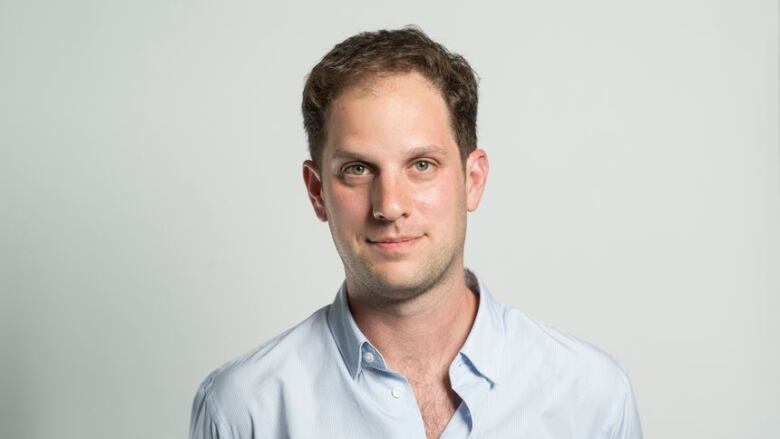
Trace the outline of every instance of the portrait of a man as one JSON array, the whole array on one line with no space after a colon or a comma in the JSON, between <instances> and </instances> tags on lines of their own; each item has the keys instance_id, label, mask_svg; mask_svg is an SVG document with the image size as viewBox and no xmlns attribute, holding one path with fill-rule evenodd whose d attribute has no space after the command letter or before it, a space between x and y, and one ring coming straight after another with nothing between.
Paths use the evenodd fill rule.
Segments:
<instances>
[{"instance_id":1,"label":"portrait of a man","mask_svg":"<svg viewBox=\"0 0 780 439\"><path fill-rule=\"evenodd\" d=\"M311 1L131 2L9 0L0 13L0 439L167 438L214 439L643 439L780 439L780 318L780 19L779 2L748 0L649 2L590 1L530 2Z\"/></svg>"},{"instance_id":2,"label":"portrait of a man","mask_svg":"<svg viewBox=\"0 0 780 439\"><path fill-rule=\"evenodd\" d=\"M432 40L416 27L359 33L336 45L310 72L304 89L302 107L311 158L303 163L303 180L316 217L327 223L344 268L345 279L334 300L300 324L212 372L200 386L193 405L191 432L192 439L293 437L372 438L508 438L521 437L546 438L639 439L643 435L629 379L619 364L604 351L496 301L478 276L464 265L464 246L468 213L476 210L487 184L489 169L488 153L477 146L476 123L478 95L476 76L465 59Z\"/></svg>"}]
</instances>

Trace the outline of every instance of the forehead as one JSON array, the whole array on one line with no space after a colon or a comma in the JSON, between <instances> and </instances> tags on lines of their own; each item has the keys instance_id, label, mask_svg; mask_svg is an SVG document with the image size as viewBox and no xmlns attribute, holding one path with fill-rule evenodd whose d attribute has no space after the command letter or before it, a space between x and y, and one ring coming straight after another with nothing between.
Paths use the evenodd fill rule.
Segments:
<instances>
[{"instance_id":1,"label":"forehead","mask_svg":"<svg viewBox=\"0 0 780 439\"><path fill-rule=\"evenodd\" d=\"M336 150L351 149L370 149L377 153L389 154L409 148L418 148L424 145L434 145L458 151L450 121L449 109L438 87L418 72L376 76L347 88L331 103L326 122L327 136L323 153L325 159Z\"/></svg>"}]
</instances>

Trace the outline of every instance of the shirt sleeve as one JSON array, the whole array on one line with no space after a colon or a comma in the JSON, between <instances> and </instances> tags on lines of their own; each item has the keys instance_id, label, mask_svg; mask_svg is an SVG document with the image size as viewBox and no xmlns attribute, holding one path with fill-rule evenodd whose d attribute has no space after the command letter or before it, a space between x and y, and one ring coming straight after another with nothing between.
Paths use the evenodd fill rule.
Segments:
<instances>
[{"instance_id":1,"label":"shirt sleeve","mask_svg":"<svg viewBox=\"0 0 780 439\"><path fill-rule=\"evenodd\" d=\"M192 407L190 423L190 439L228 439L227 437L220 434L219 429L218 422L214 413L215 408L212 403L211 399L207 390L207 379L199 388L194 398Z\"/></svg>"},{"instance_id":2,"label":"shirt sleeve","mask_svg":"<svg viewBox=\"0 0 780 439\"><path fill-rule=\"evenodd\" d=\"M636 402L631 385L627 375L624 375L624 391L620 402L621 406L617 410L614 426L610 435L610 439L641 439L643 438L639 416Z\"/></svg>"}]
</instances>

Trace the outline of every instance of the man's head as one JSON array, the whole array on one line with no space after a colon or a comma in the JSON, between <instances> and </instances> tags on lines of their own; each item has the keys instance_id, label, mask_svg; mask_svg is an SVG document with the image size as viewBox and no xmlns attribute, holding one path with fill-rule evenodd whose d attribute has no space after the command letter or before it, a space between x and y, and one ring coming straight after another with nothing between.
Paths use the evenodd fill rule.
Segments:
<instances>
[{"instance_id":1,"label":"man's head","mask_svg":"<svg viewBox=\"0 0 780 439\"><path fill-rule=\"evenodd\" d=\"M453 127L453 113L464 110L463 94L472 94L470 114L476 116L476 84L472 82L473 89L444 94L440 84L416 68L378 69L377 63L367 63L369 72L354 72L349 76L357 79L340 84L338 93L311 102L322 102L321 124L314 137L321 136L319 147L312 152L315 161L304 161L303 176L310 199L318 218L328 222L334 242L344 264L350 293L369 292L386 300L402 300L414 297L445 281L463 278L463 249L465 238L467 212L477 209L489 170L486 153L471 142L466 150ZM372 40L365 48L369 54L354 49L349 57L332 54L343 50L344 43L338 45L324 58L337 57L346 65L357 63L353 58L370 58L376 55L376 46L401 45L404 53L423 51L433 43L418 30L401 30L400 36L388 31L360 35L354 38ZM469 68L461 58L457 65ZM419 61L427 58L412 55ZM433 69L440 73L443 66Z\"/></svg>"},{"instance_id":2,"label":"man's head","mask_svg":"<svg viewBox=\"0 0 780 439\"><path fill-rule=\"evenodd\" d=\"M446 48L430 39L419 29L409 27L403 29L361 33L347 39L334 47L310 72L303 93L302 109L311 158L316 165L320 164L321 157L327 138L327 120L331 104L345 89L370 82L378 77L414 71L420 74L434 84L443 97L449 110L450 124L455 136L463 161L477 146L476 126L478 99L476 76L464 57L449 52Z\"/></svg>"}]
</instances>

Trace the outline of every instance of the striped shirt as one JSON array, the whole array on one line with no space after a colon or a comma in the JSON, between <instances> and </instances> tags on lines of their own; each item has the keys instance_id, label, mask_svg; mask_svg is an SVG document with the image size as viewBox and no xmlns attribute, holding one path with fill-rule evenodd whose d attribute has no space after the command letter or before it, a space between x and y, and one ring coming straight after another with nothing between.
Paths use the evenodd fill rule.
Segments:
<instances>
[{"instance_id":1,"label":"striped shirt","mask_svg":"<svg viewBox=\"0 0 780 439\"><path fill-rule=\"evenodd\" d=\"M388 367L382 355L360 331L349 310L345 287L343 283L333 303L320 309L304 321L253 350L227 363L208 375L199 388L193 402L190 431L190 439L311 438L425 438L424 424L411 386L404 376ZM513 438L642 439L642 434L633 392L626 372L610 355L591 345L496 301L482 282L467 270L470 287L480 298L476 318L467 339L449 368L450 381L461 402L440 438Z\"/></svg>"}]
</instances>

